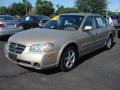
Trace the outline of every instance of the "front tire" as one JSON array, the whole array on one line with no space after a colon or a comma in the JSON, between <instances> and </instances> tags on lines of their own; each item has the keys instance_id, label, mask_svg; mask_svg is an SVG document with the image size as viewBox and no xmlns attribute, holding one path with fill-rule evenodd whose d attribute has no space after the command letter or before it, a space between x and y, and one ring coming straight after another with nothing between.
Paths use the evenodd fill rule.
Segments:
<instances>
[{"instance_id":1,"label":"front tire","mask_svg":"<svg viewBox=\"0 0 120 90\"><path fill-rule=\"evenodd\" d=\"M61 60L60 65L60 70L66 72L71 70L75 67L76 63L76 62L78 59L78 53L76 49L77 48L72 47L68 47L67 50L66 48L62 54L61 58L60 62Z\"/></svg>"}]
</instances>

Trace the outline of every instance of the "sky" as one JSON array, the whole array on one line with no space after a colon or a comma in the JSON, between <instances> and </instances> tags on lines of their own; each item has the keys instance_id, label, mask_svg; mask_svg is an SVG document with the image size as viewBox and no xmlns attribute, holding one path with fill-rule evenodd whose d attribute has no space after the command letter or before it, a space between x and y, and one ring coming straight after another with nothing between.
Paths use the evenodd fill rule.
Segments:
<instances>
[{"instance_id":1,"label":"sky","mask_svg":"<svg viewBox=\"0 0 120 90\"><path fill-rule=\"evenodd\" d=\"M54 4L55 9L57 4L58 4L62 5L66 7L73 7L74 5L74 1L76 0L47 0L50 1ZM117 8L120 13L120 0L108 0L108 1L109 2L108 9L112 11L116 11ZM0 6L8 6L12 4L10 3L16 2L20 2L23 0L0 0ZM29 0L27 1L31 2L32 5L35 6L36 0Z\"/></svg>"}]
</instances>

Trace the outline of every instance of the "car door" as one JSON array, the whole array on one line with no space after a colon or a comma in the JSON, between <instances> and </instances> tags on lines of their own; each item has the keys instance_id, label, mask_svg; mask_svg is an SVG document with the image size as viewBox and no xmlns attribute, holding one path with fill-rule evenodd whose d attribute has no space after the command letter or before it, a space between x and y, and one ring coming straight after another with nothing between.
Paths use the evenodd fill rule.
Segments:
<instances>
[{"instance_id":1,"label":"car door","mask_svg":"<svg viewBox=\"0 0 120 90\"><path fill-rule=\"evenodd\" d=\"M23 27L25 30L30 28L31 27L30 23L31 24L30 22L31 18L30 16L23 16L21 20L22 20Z\"/></svg>"},{"instance_id":2,"label":"car door","mask_svg":"<svg viewBox=\"0 0 120 90\"><path fill-rule=\"evenodd\" d=\"M40 19L36 17L38 16L32 16L31 19L31 27L34 28L39 27L39 25Z\"/></svg>"},{"instance_id":3,"label":"car door","mask_svg":"<svg viewBox=\"0 0 120 90\"><path fill-rule=\"evenodd\" d=\"M97 25L95 38L96 40L96 45L99 46L103 46L105 43L105 41L109 31L108 29L109 29L107 26L107 21L103 18L100 16L96 16L95 18Z\"/></svg>"},{"instance_id":4,"label":"car door","mask_svg":"<svg viewBox=\"0 0 120 90\"><path fill-rule=\"evenodd\" d=\"M95 34L96 36L96 26L97 28L96 23L94 16L88 16L85 21L83 25L83 29L81 34L82 38L80 42L81 42L81 47L82 45L81 49L82 48L81 50L83 51L80 51L84 53L85 51L85 53L88 52L92 51L96 48L95 44L96 45L95 41L96 42ZM92 30L87 30L89 31L84 30L86 26L91 26L92 28Z\"/></svg>"}]
</instances>

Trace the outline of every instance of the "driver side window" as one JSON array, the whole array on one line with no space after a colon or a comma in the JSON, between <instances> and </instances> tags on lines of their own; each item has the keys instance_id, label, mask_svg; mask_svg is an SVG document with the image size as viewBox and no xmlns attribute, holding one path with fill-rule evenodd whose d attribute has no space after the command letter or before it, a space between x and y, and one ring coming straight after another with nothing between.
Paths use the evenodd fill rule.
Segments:
<instances>
[{"instance_id":1,"label":"driver side window","mask_svg":"<svg viewBox=\"0 0 120 90\"><path fill-rule=\"evenodd\" d=\"M65 20L64 23L64 29L67 30L77 30L78 26L79 27L76 23L76 19L74 18L69 18Z\"/></svg>"},{"instance_id":2,"label":"driver side window","mask_svg":"<svg viewBox=\"0 0 120 90\"><path fill-rule=\"evenodd\" d=\"M95 28L96 30L97 25L96 27L96 22L94 16L90 16L86 18L88 19L85 20L84 29L85 27L86 26L92 26L94 30Z\"/></svg>"}]
</instances>

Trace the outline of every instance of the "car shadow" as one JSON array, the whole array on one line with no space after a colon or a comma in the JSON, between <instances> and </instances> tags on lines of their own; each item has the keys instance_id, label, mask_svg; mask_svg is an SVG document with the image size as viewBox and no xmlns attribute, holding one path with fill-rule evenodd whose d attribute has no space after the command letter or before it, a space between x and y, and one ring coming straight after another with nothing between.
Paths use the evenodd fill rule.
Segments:
<instances>
[{"instance_id":1,"label":"car shadow","mask_svg":"<svg viewBox=\"0 0 120 90\"><path fill-rule=\"evenodd\" d=\"M90 53L83 56L79 58L78 62L77 63L77 64L74 69L80 65L81 64L93 57L107 50L104 48L100 48L102 49L99 49ZM53 67L53 68L46 69L42 70L38 70L26 67L20 66L22 67L29 70L33 72L39 73L47 75L51 75L56 74L61 72L62 71L58 68ZM112 49L114 47L116 43L114 42Z\"/></svg>"},{"instance_id":2,"label":"car shadow","mask_svg":"<svg viewBox=\"0 0 120 90\"><path fill-rule=\"evenodd\" d=\"M39 70L34 69L32 68L26 67L19 65L21 67L25 69L29 70L33 72L42 74L49 75L57 74L58 73L62 71L58 68L56 67L55 67L47 69Z\"/></svg>"},{"instance_id":3,"label":"car shadow","mask_svg":"<svg viewBox=\"0 0 120 90\"><path fill-rule=\"evenodd\" d=\"M79 59L77 63L76 67L83 63L91 58L92 58L97 55L105 51L105 48L100 48L102 49L99 49L90 53L83 56L79 58Z\"/></svg>"},{"instance_id":4,"label":"car shadow","mask_svg":"<svg viewBox=\"0 0 120 90\"><path fill-rule=\"evenodd\" d=\"M78 62L77 63L76 67L88 60L93 57L107 50L106 49L104 46L103 48L101 48L92 52L85 55L79 58ZM112 49L114 47L116 43L114 41L113 44Z\"/></svg>"}]
</instances>

